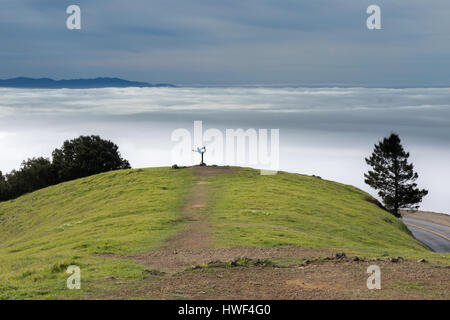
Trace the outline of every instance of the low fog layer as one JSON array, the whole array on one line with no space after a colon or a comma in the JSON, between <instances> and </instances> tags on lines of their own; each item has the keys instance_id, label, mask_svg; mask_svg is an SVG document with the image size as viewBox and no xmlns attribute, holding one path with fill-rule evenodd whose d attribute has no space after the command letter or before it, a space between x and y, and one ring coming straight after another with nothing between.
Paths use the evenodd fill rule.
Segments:
<instances>
[{"instance_id":1,"label":"low fog layer","mask_svg":"<svg viewBox=\"0 0 450 320\"><path fill-rule=\"evenodd\" d=\"M304 88L136 88L115 89L109 88L82 90L38 90L0 89L0 170L6 172L19 167L22 160L30 157L43 156L50 157L53 149L60 146L64 140L76 137L82 134L98 134L117 143L123 156L128 159L133 167L167 166L172 164L171 151L175 144L171 139L171 133L178 128L185 128L193 132L193 120L202 120L204 129L215 128L223 131L227 128L253 128L280 129L280 170L318 175L323 178L354 185L374 194L364 183L363 174L367 169L363 158L370 154L376 142L393 131L399 133L420 175L419 185L430 190L421 209L445 212L450 212L450 200L447 195L450 157L450 89L430 89ZM207 153L204 160L210 164Z\"/></svg>"}]
</instances>

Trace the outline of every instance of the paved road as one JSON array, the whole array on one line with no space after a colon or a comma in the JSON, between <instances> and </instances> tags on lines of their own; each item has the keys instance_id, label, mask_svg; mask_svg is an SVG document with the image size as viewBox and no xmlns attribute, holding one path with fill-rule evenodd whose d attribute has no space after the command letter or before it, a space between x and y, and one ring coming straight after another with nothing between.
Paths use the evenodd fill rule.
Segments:
<instances>
[{"instance_id":1,"label":"paved road","mask_svg":"<svg viewBox=\"0 0 450 320\"><path fill-rule=\"evenodd\" d=\"M409 218L403 218L403 222L404 222L415 237L417 239L426 245L432 250L438 252L450 252L450 227L443 226L432 222L417 219Z\"/></svg>"}]
</instances>

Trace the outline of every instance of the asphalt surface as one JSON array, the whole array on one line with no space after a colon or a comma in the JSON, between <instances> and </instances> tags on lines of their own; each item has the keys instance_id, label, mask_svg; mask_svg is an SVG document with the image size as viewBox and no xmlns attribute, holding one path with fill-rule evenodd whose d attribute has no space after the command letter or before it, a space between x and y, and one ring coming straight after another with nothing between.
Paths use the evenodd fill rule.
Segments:
<instances>
[{"instance_id":1,"label":"asphalt surface","mask_svg":"<svg viewBox=\"0 0 450 320\"><path fill-rule=\"evenodd\" d=\"M403 218L403 222L405 223L416 239L420 241L426 245L432 250L438 252L450 252L450 227L445 226L437 224L432 222L426 221L410 218Z\"/></svg>"}]
</instances>

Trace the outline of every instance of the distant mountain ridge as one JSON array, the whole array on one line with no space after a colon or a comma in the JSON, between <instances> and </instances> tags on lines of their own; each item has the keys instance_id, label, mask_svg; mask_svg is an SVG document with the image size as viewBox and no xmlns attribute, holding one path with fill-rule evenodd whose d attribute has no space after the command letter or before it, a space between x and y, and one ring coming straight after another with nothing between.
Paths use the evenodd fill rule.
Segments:
<instances>
[{"instance_id":1,"label":"distant mountain ridge","mask_svg":"<svg viewBox=\"0 0 450 320\"><path fill-rule=\"evenodd\" d=\"M138 87L142 88L147 87L174 87L174 85L162 83L152 84L144 82L130 81L118 78L101 77L90 79L55 80L50 78L36 78L18 77L13 79L0 80L0 87L13 88L55 89L63 89L61 88L76 89L101 88L116 87L122 88L127 87Z\"/></svg>"}]
</instances>

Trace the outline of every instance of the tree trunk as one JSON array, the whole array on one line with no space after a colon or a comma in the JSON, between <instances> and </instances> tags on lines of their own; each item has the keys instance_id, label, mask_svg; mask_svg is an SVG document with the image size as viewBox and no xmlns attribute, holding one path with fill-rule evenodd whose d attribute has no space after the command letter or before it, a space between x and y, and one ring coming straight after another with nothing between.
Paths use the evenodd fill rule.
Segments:
<instances>
[{"instance_id":1,"label":"tree trunk","mask_svg":"<svg viewBox=\"0 0 450 320\"><path fill-rule=\"evenodd\" d=\"M394 206L394 212L395 216L399 217L400 216L398 212L399 210L398 191L398 187L399 181L398 183L399 168L397 159L395 159L394 162L394 173L395 177L394 181L395 187Z\"/></svg>"}]
</instances>

